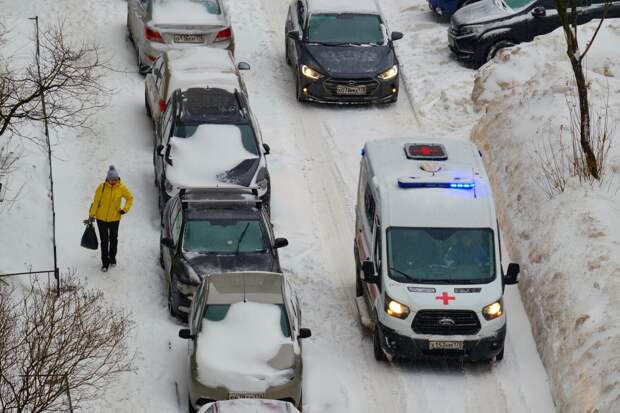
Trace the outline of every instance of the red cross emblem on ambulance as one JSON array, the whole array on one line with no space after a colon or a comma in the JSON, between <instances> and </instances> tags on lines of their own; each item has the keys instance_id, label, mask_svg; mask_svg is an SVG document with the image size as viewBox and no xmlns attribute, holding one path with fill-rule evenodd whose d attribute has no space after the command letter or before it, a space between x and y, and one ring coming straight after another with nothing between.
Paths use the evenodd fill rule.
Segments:
<instances>
[{"instance_id":1,"label":"red cross emblem on ambulance","mask_svg":"<svg viewBox=\"0 0 620 413\"><path fill-rule=\"evenodd\" d=\"M451 296L446 292L444 291L441 296L436 296L437 301L438 300L442 300L444 305L448 305L450 300L455 300L456 298L455 296Z\"/></svg>"}]
</instances>

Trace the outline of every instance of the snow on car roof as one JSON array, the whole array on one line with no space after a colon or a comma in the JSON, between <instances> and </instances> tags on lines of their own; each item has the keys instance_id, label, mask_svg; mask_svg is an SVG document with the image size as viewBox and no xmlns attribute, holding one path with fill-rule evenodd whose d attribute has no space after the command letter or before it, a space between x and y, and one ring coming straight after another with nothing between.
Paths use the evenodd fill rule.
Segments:
<instances>
[{"instance_id":1,"label":"snow on car roof","mask_svg":"<svg viewBox=\"0 0 620 413\"><path fill-rule=\"evenodd\" d=\"M309 10L311 14L318 13L356 13L379 14L380 13L374 0L308 0Z\"/></svg>"},{"instance_id":2,"label":"snow on car roof","mask_svg":"<svg viewBox=\"0 0 620 413\"><path fill-rule=\"evenodd\" d=\"M248 159L257 159L257 155L250 152L244 147L240 129L237 125L215 124L202 124L197 126L195 133L191 137L185 138L172 137L169 142L170 148L170 155L173 165L166 168L166 177L171 183L180 187L191 188L197 188L221 184L218 176L238 165L242 161Z\"/></svg>"},{"instance_id":3,"label":"snow on car roof","mask_svg":"<svg viewBox=\"0 0 620 413\"><path fill-rule=\"evenodd\" d=\"M223 13L218 14L210 13L206 3L189 0L155 0L153 4L151 25L156 25L215 25L222 26L226 24L226 20Z\"/></svg>"},{"instance_id":4,"label":"snow on car roof","mask_svg":"<svg viewBox=\"0 0 620 413\"><path fill-rule=\"evenodd\" d=\"M220 413L298 413L299 411L290 403L278 400L254 399L237 399L235 400L224 400L211 403L202 407L199 413L204 413L212 406L217 406L217 412Z\"/></svg>"},{"instance_id":5,"label":"snow on car roof","mask_svg":"<svg viewBox=\"0 0 620 413\"><path fill-rule=\"evenodd\" d=\"M197 338L196 357L198 380L205 385L212 387L224 387L230 391L255 392L264 392L270 387L284 384L290 381L294 361L293 344L292 339L283 334L281 324L282 311L279 305L241 301L231 305L223 318L218 321L203 319L202 331ZM290 354L290 367L280 369L272 366L274 359L286 353Z\"/></svg>"},{"instance_id":6,"label":"snow on car roof","mask_svg":"<svg viewBox=\"0 0 620 413\"><path fill-rule=\"evenodd\" d=\"M232 55L228 50L211 47L193 47L191 48L170 50L165 52L168 65L170 71L202 70L223 71L229 71L236 72L236 67Z\"/></svg>"},{"instance_id":7,"label":"snow on car roof","mask_svg":"<svg viewBox=\"0 0 620 413\"><path fill-rule=\"evenodd\" d=\"M365 145L365 153L374 175L372 182L380 194L382 224L386 227L392 226L415 227L456 227L487 228L495 226L496 217L490 184L476 147L470 141L462 140L425 138L427 139L398 138L370 141ZM414 176L422 178L434 175L419 169L426 164L432 164L442 168L436 175L450 178L455 176L475 178L475 189L421 188L401 188L398 184L399 178ZM439 143L444 145L449 160L431 162L408 159L403 148L409 143Z\"/></svg>"},{"instance_id":8,"label":"snow on car roof","mask_svg":"<svg viewBox=\"0 0 620 413\"><path fill-rule=\"evenodd\" d=\"M199 87L216 87L232 93L236 90L241 91L242 89L236 74L231 72L216 72L189 70L191 71L176 71L171 73L168 90L173 91L177 89L185 89Z\"/></svg>"}]
</instances>

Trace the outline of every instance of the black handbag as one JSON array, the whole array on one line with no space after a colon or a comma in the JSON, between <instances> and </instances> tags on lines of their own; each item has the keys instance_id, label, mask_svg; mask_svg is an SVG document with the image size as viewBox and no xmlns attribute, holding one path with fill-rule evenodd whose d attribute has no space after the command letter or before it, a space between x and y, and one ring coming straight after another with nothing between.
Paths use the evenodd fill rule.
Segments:
<instances>
[{"instance_id":1,"label":"black handbag","mask_svg":"<svg viewBox=\"0 0 620 413\"><path fill-rule=\"evenodd\" d=\"M81 240L81 246L88 249L97 250L98 248L98 239L93 223L87 223L83 234Z\"/></svg>"}]
</instances>

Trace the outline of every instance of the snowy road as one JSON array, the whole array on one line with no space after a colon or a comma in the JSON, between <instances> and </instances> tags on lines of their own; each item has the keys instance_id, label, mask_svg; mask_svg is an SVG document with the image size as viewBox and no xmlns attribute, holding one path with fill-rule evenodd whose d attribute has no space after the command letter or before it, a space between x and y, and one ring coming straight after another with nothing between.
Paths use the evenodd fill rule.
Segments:
<instances>
[{"instance_id":1,"label":"snowy road","mask_svg":"<svg viewBox=\"0 0 620 413\"><path fill-rule=\"evenodd\" d=\"M298 104L294 97L292 73L284 62L284 21L288 4L286 0L237 0L228 2L236 33L237 59L248 61L253 69L245 74L252 107L260 122L265 142L272 146L269 162L273 183L273 217L276 236L288 237L291 245L280 252L282 265L291 276L302 300L305 326L311 328L314 336L305 342L304 412L311 413L380 412L553 412L553 407L546 380L516 288L511 288L507 296L509 327L505 361L490 365L441 363L379 364L373 358L370 336L360 327L354 304L353 209L360 149L366 140L424 133L405 92L395 106L342 108ZM186 411L184 354L186 343L176 336L180 326L167 315L162 271L157 264L159 229L155 188L152 183L152 136L143 105L143 78L135 72L134 51L124 38L126 3L121 1L85 2L81 0L15 2L4 0L16 22L36 14L51 21L63 15L72 34L94 33L117 72L109 72L105 83L114 90L110 107L97 115L96 136L64 133L56 152L58 213L61 266L75 268L90 285L103 289L114 304L131 310L136 321L132 343L137 351L134 371L120 378L100 404L85 411L103 412L167 412ZM97 254L75 248L92 194L110 162L115 164L135 197L135 207L121 223L119 266L105 276L99 272ZM438 69L432 59L426 67L420 62L416 68L426 75ZM31 34L29 25L15 22L15 30L24 30L24 38ZM421 42L420 51L430 46ZM393 7L387 0L383 8Z\"/></svg>"}]
</instances>

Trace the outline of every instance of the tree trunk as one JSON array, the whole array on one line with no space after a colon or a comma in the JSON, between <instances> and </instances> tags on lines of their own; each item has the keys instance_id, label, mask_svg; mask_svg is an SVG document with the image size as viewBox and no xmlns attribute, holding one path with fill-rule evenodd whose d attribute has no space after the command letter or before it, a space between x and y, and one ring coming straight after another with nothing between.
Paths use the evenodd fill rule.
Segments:
<instances>
[{"instance_id":1,"label":"tree trunk","mask_svg":"<svg viewBox=\"0 0 620 413\"><path fill-rule=\"evenodd\" d=\"M590 144L590 136L591 132L590 121L590 115L588 97L588 90L580 59L579 61L573 52L569 48L568 54L574 72L578 93L580 113L580 142L586 161L586 165L591 176L596 179L600 179L596 158Z\"/></svg>"}]
</instances>

